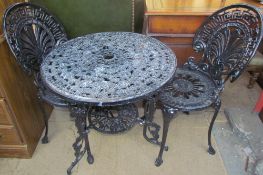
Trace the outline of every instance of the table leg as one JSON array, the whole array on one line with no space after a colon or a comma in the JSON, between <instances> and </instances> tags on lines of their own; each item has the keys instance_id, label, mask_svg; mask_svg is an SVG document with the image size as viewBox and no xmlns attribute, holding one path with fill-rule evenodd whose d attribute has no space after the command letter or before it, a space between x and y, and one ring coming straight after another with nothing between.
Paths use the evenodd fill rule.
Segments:
<instances>
[{"instance_id":1,"label":"table leg","mask_svg":"<svg viewBox=\"0 0 263 175\"><path fill-rule=\"evenodd\" d=\"M72 145L75 152L75 159L67 170L67 174L70 175L72 172L72 170L75 166L81 159L87 150L87 160L89 164L92 164L94 161L93 155L91 154L88 136L89 128L87 127L87 123L86 119L88 111L88 109L84 106L73 106L75 107L70 107L70 112L73 117L74 115L75 121L75 125L77 128L78 136L76 139L75 143Z\"/></svg>"},{"instance_id":2,"label":"table leg","mask_svg":"<svg viewBox=\"0 0 263 175\"><path fill-rule=\"evenodd\" d=\"M166 140L168 132L169 126L171 119L173 119L175 117L177 110L170 108L166 106L162 106L163 120L163 132L161 144L160 150L157 158L155 162L156 167L157 166L160 166L163 162L162 155L163 157L163 152L165 149Z\"/></svg>"},{"instance_id":3,"label":"table leg","mask_svg":"<svg viewBox=\"0 0 263 175\"><path fill-rule=\"evenodd\" d=\"M143 134L144 138L149 142L153 144L159 145L160 147L161 143L157 140L159 139L159 134L160 126L157 124L153 122L154 115L156 108L156 104L155 99L153 96L146 101L144 108L144 116L143 121L144 119ZM165 150L167 151L168 150L168 146L165 146ZM150 136L146 133L148 132L150 135Z\"/></svg>"}]
</instances>

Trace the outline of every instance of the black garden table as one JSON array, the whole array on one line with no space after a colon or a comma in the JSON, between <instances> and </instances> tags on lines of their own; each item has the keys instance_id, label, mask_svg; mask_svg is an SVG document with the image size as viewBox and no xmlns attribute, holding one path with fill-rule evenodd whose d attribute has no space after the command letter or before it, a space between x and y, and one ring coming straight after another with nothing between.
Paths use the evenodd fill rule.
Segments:
<instances>
[{"instance_id":1,"label":"black garden table","mask_svg":"<svg viewBox=\"0 0 263 175\"><path fill-rule=\"evenodd\" d=\"M46 57L41 66L41 77L47 86L53 91L67 99L70 107L71 115L75 117L75 122L79 135L73 145L76 159L72 163L68 170L69 175L72 169L87 151L87 159L89 163L93 163L94 159L91 153L89 144L88 135L92 120L89 119L89 126L87 126L87 121L86 117L90 109L95 106L113 106L124 105L142 100L146 100L146 106L145 117L128 120L129 127L136 123L144 124L144 137L150 142L160 145L158 132L161 127L152 121L154 108L154 95L165 85L172 79L176 69L176 58L173 52L165 45L156 39L139 34L127 32L106 32L104 33L96 33L73 39L62 44L57 47ZM147 128L150 132L152 137L147 136L146 132ZM120 126L122 121L120 120Z\"/></svg>"}]
</instances>

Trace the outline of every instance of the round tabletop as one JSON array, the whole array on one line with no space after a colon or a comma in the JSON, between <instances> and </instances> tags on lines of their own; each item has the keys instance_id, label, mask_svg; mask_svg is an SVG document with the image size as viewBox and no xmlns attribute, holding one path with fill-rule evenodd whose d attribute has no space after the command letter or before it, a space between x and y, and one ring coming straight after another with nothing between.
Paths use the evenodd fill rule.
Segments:
<instances>
[{"instance_id":1,"label":"round tabletop","mask_svg":"<svg viewBox=\"0 0 263 175\"><path fill-rule=\"evenodd\" d=\"M58 46L47 55L41 66L41 76L46 85L52 90L61 95L74 101L92 103L100 106L105 105L122 104L134 101L150 95L157 91L172 79L176 69L176 57L172 50L159 41L151 37L135 33L125 32L106 32L92 34L70 40Z\"/></svg>"}]
</instances>

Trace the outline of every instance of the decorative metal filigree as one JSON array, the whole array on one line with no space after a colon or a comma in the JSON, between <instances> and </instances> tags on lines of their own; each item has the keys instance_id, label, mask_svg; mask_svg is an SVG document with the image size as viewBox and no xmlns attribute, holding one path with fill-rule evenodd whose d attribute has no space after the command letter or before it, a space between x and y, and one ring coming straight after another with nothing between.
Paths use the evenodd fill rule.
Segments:
<instances>
[{"instance_id":1,"label":"decorative metal filigree","mask_svg":"<svg viewBox=\"0 0 263 175\"><path fill-rule=\"evenodd\" d=\"M217 90L216 85L207 75L197 70L180 69L179 67L176 72L173 82L166 87L160 94L159 97L162 103L168 106L174 107L183 111L190 111L196 109L201 109L206 107L210 105L214 102L218 94L214 92Z\"/></svg>"},{"instance_id":2,"label":"decorative metal filigree","mask_svg":"<svg viewBox=\"0 0 263 175\"><path fill-rule=\"evenodd\" d=\"M204 93L205 89L205 85L198 78L198 77L190 75L191 74L185 74L177 73L175 76L175 80L172 85L168 86L167 89L173 91L173 97L183 96L183 97L188 99L191 97L189 96L199 97L200 95L200 94Z\"/></svg>"},{"instance_id":3,"label":"decorative metal filigree","mask_svg":"<svg viewBox=\"0 0 263 175\"><path fill-rule=\"evenodd\" d=\"M57 45L67 40L66 35L63 28L57 20L43 8L33 4L24 2L15 4L9 7L5 12L3 20L3 28L4 34L9 46L15 57L17 62L19 63L25 72L29 74L33 74L35 79L35 83L39 90L38 97L53 105L63 107L67 106L67 102L61 97L44 86L38 75L40 66L45 56ZM44 117L45 121L46 131L44 136L41 143L48 143L48 117ZM44 116L46 116L45 111L41 108Z\"/></svg>"},{"instance_id":4,"label":"decorative metal filigree","mask_svg":"<svg viewBox=\"0 0 263 175\"><path fill-rule=\"evenodd\" d=\"M209 18L202 26L198 31L195 36L193 45L196 51L204 51L203 58L203 62L206 62L208 65L208 71L211 76L215 80L220 84L222 76L226 76L226 81L229 77L233 81L238 78L247 65L250 61L256 50L261 40L262 36L262 19L258 11L254 7L246 5L234 5L229 8L224 8L218 11L211 16Z\"/></svg>"},{"instance_id":5,"label":"decorative metal filigree","mask_svg":"<svg viewBox=\"0 0 263 175\"><path fill-rule=\"evenodd\" d=\"M66 35L62 26L54 17L43 8L33 4L29 3L19 3L9 7L6 11L4 15L3 25L4 33L10 48L18 61L24 70L28 73L38 72L43 59L55 46L63 41L67 40Z\"/></svg>"},{"instance_id":6,"label":"decorative metal filigree","mask_svg":"<svg viewBox=\"0 0 263 175\"><path fill-rule=\"evenodd\" d=\"M60 94L71 99L84 102L96 103L102 106L109 105L113 105L113 103L121 103L130 102L149 95L159 89L169 81L175 72L176 63L176 59L171 49L156 39L139 34L126 32L106 32L87 35L82 37L76 38L65 43L58 47L50 54L46 58L43 62L41 69L42 76L45 82L49 85L51 89Z\"/></svg>"},{"instance_id":7,"label":"decorative metal filigree","mask_svg":"<svg viewBox=\"0 0 263 175\"><path fill-rule=\"evenodd\" d=\"M144 107L144 115L141 119L141 122L140 122L143 126L143 135L145 139L149 142L157 145L161 145L161 144L158 139L159 139L159 134L160 126L156 123L153 121L154 113L156 109L156 101L154 95L153 97L149 97L145 102ZM168 148L166 145L165 150L168 150Z\"/></svg>"},{"instance_id":8,"label":"decorative metal filigree","mask_svg":"<svg viewBox=\"0 0 263 175\"><path fill-rule=\"evenodd\" d=\"M173 83L168 86L160 95L160 99L163 105L163 114L164 126L163 135L160 152L156 161L156 166L160 166L163 162L162 157L167 134L170 121L173 116L171 112L178 110L185 111L200 110L213 105L215 112L209 126L208 135L208 153L215 154L215 151L211 143L211 132L221 105L221 102L219 96L224 87L224 83L230 78L231 83L238 78L249 62L254 54L262 38L262 21L261 12L252 6L240 4L242 5L232 5L221 9L210 16L198 30L195 36L193 45L195 50L198 52L203 52L202 62L196 63L191 56L188 61L183 67L183 69L177 69L177 71Z\"/></svg>"},{"instance_id":9,"label":"decorative metal filigree","mask_svg":"<svg viewBox=\"0 0 263 175\"><path fill-rule=\"evenodd\" d=\"M224 87L224 82L229 78L233 81L240 75L254 54L258 46L262 36L262 21L258 11L251 6L243 5L234 5L215 12L198 30L194 39L194 49L199 52L203 51L204 52L202 61L196 64L191 56L188 61L184 66L182 70L178 70L174 81L166 90L171 92L164 91L166 93L161 95L162 99L171 105L183 109L191 110L203 108L210 105L217 97ZM178 77L180 71L184 71L181 78ZM208 87L210 90L204 89ZM185 98L179 98L180 96Z\"/></svg>"},{"instance_id":10,"label":"decorative metal filigree","mask_svg":"<svg viewBox=\"0 0 263 175\"><path fill-rule=\"evenodd\" d=\"M70 112L73 117L74 115L75 121L75 125L77 129L78 135L76 139L76 140L72 146L75 151L75 159L71 164L71 165L67 170L67 174L70 175L72 172L72 170L81 159L87 151L87 160L89 164L92 164L94 162L94 158L92 154L91 154L89 142L88 137L89 128L87 127L86 116L87 118L88 109L84 106L71 106L70 108Z\"/></svg>"},{"instance_id":11,"label":"decorative metal filigree","mask_svg":"<svg viewBox=\"0 0 263 175\"><path fill-rule=\"evenodd\" d=\"M90 125L90 126L100 132L110 134L114 134L126 131L132 127L137 123L138 114L138 110L136 106L133 104L129 104L131 105L126 105L111 107L95 107L91 109L88 117Z\"/></svg>"},{"instance_id":12,"label":"decorative metal filigree","mask_svg":"<svg viewBox=\"0 0 263 175\"><path fill-rule=\"evenodd\" d=\"M49 14L46 10L30 3L22 3L11 6L6 12L4 18L4 30L8 43L18 62L22 65L24 70L29 73L33 73L36 79L36 83L41 90L39 94L43 99L52 100L56 101L58 105L63 105L64 100L59 97L68 97L67 101L70 105L71 116L75 119L75 124L78 130L78 135L73 146L75 153L75 159L66 172L70 175L72 170L87 151L87 159L89 163L93 163L94 159L90 151L88 136L89 129L94 128L102 132L109 133L116 133L124 131L130 128L136 123L143 121L138 118L138 112L135 105L100 108L94 107L90 113L89 119L90 127L87 126L86 116L88 112L84 105L106 106L126 104L143 99L154 94L158 91L171 80L175 72L176 66L176 58L171 49L156 39L135 33L121 32L112 32L92 34L65 42L67 40L64 30L54 17ZM158 142L160 126L150 120L145 119L143 122L153 138L147 137L152 143L161 144ZM43 82L38 80L39 65L42 64L41 75ZM116 110L118 116L114 116L113 110ZM48 84L48 88L44 86Z\"/></svg>"}]
</instances>

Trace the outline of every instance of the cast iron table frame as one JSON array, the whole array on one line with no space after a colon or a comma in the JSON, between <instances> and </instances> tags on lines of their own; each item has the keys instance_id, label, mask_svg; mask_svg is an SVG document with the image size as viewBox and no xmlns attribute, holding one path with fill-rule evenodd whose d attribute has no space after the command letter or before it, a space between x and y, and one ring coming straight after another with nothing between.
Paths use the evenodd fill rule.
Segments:
<instances>
[{"instance_id":1,"label":"cast iron table frame","mask_svg":"<svg viewBox=\"0 0 263 175\"><path fill-rule=\"evenodd\" d=\"M71 174L73 168L79 162L87 151L87 160L90 165L94 162L94 158L91 152L88 136L89 131L93 126L87 126L87 115L93 106L109 106L122 105L145 100L145 106L144 117L139 117L133 122L143 124L143 136L149 142L154 144L161 145L159 141L158 142L160 126L153 122L153 115L155 108L155 95L167 84L172 80L176 67L176 58L172 50L156 39L144 35L128 32L107 32L88 35L71 40L60 45L48 54L41 66L41 76L45 84L55 92L67 99L71 116L75 117L75 124L79 135L73 145L75 152L75 159L67 170L67 174ZM99 83L97 88L100 88L100 83L98 68L108 68L106 77L101 77L106 81L112 81L108 78L114 79L118 75L118 72L112 76L111 70L116 69L121 69L121 65L127 66L119 73L124 76L129 70L131 74L129 78L135 78L120 94L124 93L125 99L121 95L116 98L119 94L117 93L111 98L106 98L103 96L104 88L101 89L102 95L97 93L97 97L90 97L96 89L86 92L84 96L81 88L80 84L88 80L86 75L94 76L88 78L95 79L94 84ZM140 87L133 91L128 88L134 84ZM79 71L73 72L74 77L71 76L72 67ZM82 68L89 70L93 68L92 72L86 73ZM119 87L124 80L125 83L127 79L117 82ZM138 83L137 79L142 76L142 79ZM108 92L110 89L104 93L111 97ZM168 149L164 144L163 148L166 150ZM78 74L80 70L84 75ZM74 88L75 84L79 87ZM81 75L82 81L79 81ZM145 71L147 68L150 70ZM72 64L74 62L77 64Z\"/></svg>"}]
</instances>

